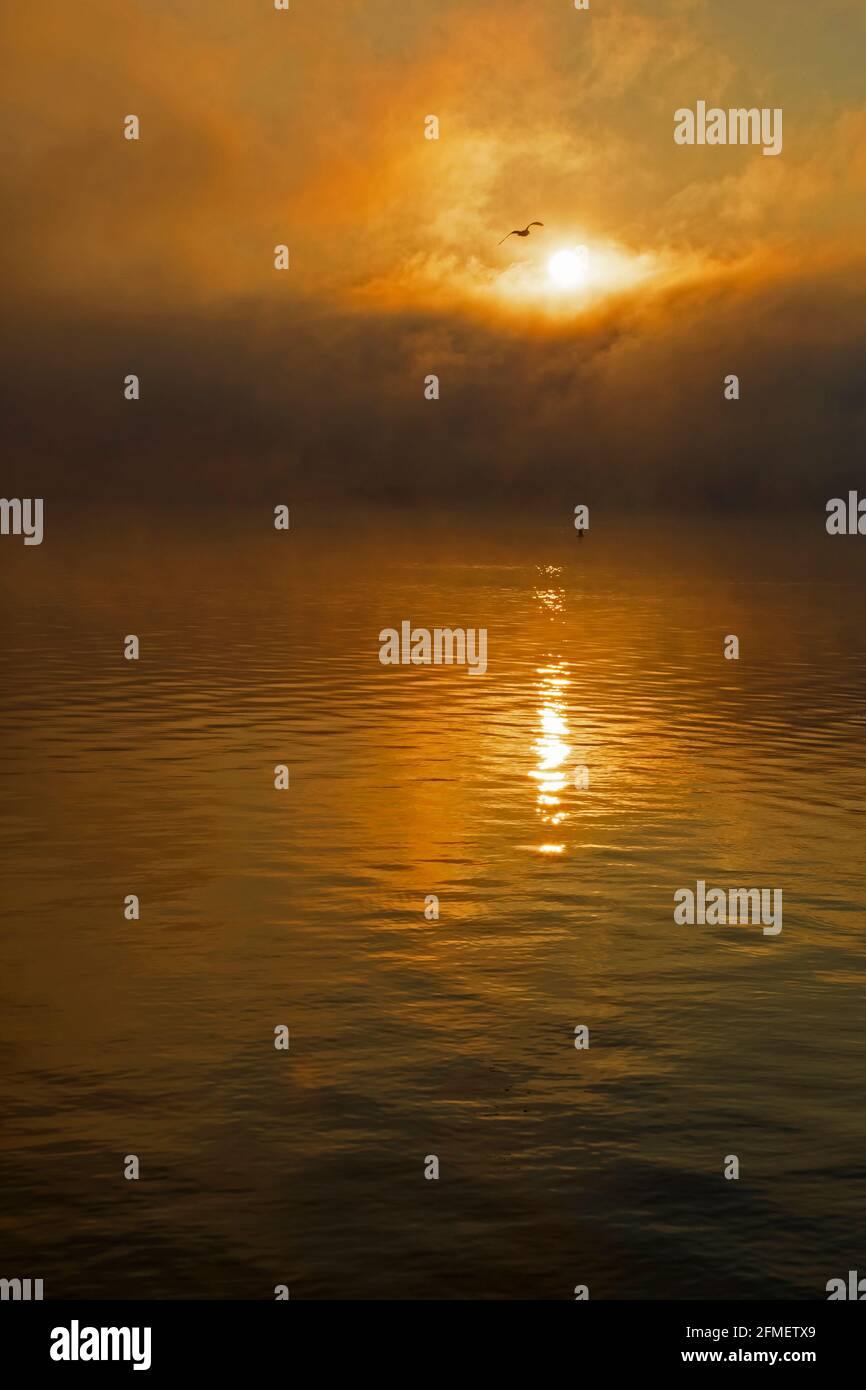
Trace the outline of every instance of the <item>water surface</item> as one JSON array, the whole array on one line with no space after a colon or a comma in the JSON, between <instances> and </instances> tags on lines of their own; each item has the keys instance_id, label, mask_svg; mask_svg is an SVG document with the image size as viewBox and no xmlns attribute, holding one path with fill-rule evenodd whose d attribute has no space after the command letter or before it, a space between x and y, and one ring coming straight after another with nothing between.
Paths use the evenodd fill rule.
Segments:
<instances>
[{"instance_id":1,"label":"water surface","mask_svg":"<svg viewBox=\"0 0 866 1390\"><path fill-rule=\"evenodd\" d=\"M56 519L38 550L4 539L2 870L3 1132L0 1150L0 1274L44 1277L47 1297L267 1298L284 1282L294 1298L567 1298L584 1282L593 1298L823 1297L825 1282L863 1264L866 1179L863 872L866 579L859 538L827 538L821 519L597 525L587 538L534 518L299 515L284 535L264 516ZM675 926L672 894L701 878L714 885L782 888L785 926L775 939L752 927ZM378 633L401 623L488 628L488 673L380 665ZM127 633L141 637L139 663L121 658ZM124 1155L140 1156L141 1181L123 1180ZM141 896L141 921L123 919L128 893ZM739 635L741 660L723 660L725 635ZM288 792L273 789L275 763L291 768ZM291 1051L274 1051L276 1025L291 1028ZM727 1154L740 1157L740 1181L722 1177ZM590 1050L574 1050L577 1024L590 1027ZM422 1176L430 1154L440 1158L439 1182ZM440 899L438 922L423 916L429 894Z\"/></svg>"}]
</instances>

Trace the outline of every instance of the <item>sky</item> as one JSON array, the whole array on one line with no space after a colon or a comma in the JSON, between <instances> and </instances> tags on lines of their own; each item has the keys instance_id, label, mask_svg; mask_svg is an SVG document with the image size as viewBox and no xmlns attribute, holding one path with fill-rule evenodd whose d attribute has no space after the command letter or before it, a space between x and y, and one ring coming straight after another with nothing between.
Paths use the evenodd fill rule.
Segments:
<instances>
[{"instance_id":1,"label":"sky","mask_svg":"<svg viewBox=\"0 0 866 1390\"><path fill-rule=\"evenodd\" d=\"M10 213L4 233L9 291L2 355L2 409L12 434L5 494L224 504L293 500L563 505L575 501L709 509L808 506L858 485L866 429L866 4L853 0L595 0L582 12L569 0L293 0L287 13L265 0L48 0L2 9L3 48L13 56L2 100ZM673 140L675 110L697 104L783 109L783 152L766 158L759 147L679 146ZM587 282L558 289L547 271L552 254L586 246ZM140 375L141 400L124 401L123 379ZM724 377L740 376L740 400L724 400ZM290 269L274 270L274 246L289 246ZM527 238L500 238L533 220L545 223ZM128 113L141 121L139 141L122 138ZM427 375L439 376L439 400L424 399ZM439 140L424 139L428 115L439 119Z\"/></svg>"}]
</instances>

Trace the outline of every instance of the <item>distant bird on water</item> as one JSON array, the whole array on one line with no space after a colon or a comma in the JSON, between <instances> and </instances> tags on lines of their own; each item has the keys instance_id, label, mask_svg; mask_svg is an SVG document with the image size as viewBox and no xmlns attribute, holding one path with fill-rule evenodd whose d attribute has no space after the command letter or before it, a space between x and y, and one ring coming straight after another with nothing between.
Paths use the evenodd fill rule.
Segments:
<instances>
[{"instance_id":1,"label":"distant bird on water","mask_svg":"<svg viewBox=\"0 0 866 1390\"><path fill-rule=\"evenodd\" d=\"M530 229L534 226L544 226L542 222L535 221L528 224L523 230L514 230L508 234L502 240L498 245L502 245L506 239L512 235L516 235L520 237L527 237L530 233Z\"/></svg>"}]
</instances>

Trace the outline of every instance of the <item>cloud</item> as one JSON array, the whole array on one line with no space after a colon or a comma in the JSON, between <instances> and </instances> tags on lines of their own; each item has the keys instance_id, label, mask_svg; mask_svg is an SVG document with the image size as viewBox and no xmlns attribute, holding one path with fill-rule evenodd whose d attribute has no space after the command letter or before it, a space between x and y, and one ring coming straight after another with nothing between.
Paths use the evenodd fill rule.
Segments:
<instances>
[{"instance_id":1,"label":"cloud","mask_svg":"<svg viewBox=\"0 0 866 1390\"><path fill-rule=\"evenodd\" d=\"M844 26L857 33L855 9L836 1L836 29L820 42L816 19L769 0L758 17L692 0L614 0L587 13L515 0L440 3L324 0L281 17L232 0L180 5L96 0L83 10L60 4L20 7L4 19L13 61L3 102L9 140L11 328L3 406L24 491L261 500L289 487L297 496L571 496L577 486L642 501L802 500L846 472L862 445L863 259L866 111L846 69ZM786 108L784 153L771 161L753 149L675 147L673 111L700 98L748 105L763 98ZM597 269L587 293L570 299L551 295L544 264L552 249L586 243ZM536 218L546 225L525 242L496 245L505 232ZM142 375L142 402L125 404L118 385L130 369ZM744 380L741 402L722 402L720 379L733 370ZM142 118L141 142L122 140L122 119L131 111ZM423 401L423 376L441 375L442 400ZM291 271L273 271L276 243L290 244ZM440 117L440 141L422 138L427 114ZM809 71L801 64L797 36L812 43Z\"/></svg>"}]
</instances>

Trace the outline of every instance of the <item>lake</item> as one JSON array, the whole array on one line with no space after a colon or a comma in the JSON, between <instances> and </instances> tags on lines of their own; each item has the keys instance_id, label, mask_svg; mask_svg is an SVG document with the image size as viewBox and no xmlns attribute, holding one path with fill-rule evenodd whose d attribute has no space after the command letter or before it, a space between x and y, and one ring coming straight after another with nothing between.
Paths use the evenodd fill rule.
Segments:
<instances>
[{"instance_id":1,"label":"lake","mask_svg":"<svg viewBox=\"0 0 866 1390\"><path fill-rule=\"evenodd\" d=\"M2 1276L43 1277L46 1298L272 1298L279 1283L300 1299L571 1299L581 1283L593 1298L814 1298L866 1258L866 971L863 850L866 807L866 540L826 536L823 517L606 519L597 509L582 541L566 516L293 511L289 532L275 532L270 514L56 515L47 501L41 547L3 538L3 880ZM673 894L698 882L783 890L784 928L772 937L755 925L677 925ZM487 630L487 669L381 665L379 632L403 623ZM126 635L140 637L140 660L123 659ZM125 1181L124 1160L135 1154L141 1178ZM724 657L727 636L739 637L739 660ZM276 765L288 768L288 789L274 788ZM278 1027L289 1028L289 1050L273 1046Z\"/></svg>"}]
</instances>

